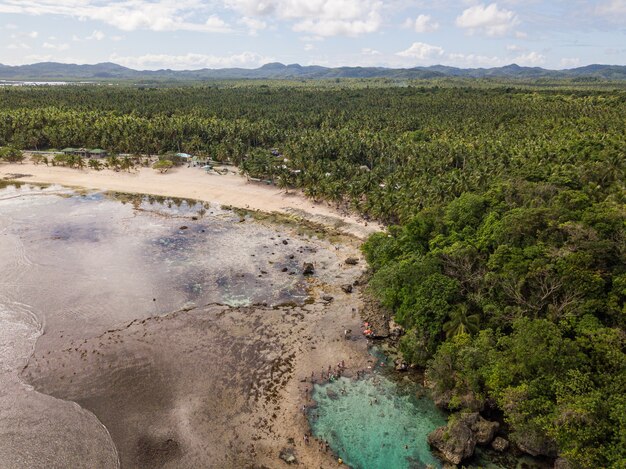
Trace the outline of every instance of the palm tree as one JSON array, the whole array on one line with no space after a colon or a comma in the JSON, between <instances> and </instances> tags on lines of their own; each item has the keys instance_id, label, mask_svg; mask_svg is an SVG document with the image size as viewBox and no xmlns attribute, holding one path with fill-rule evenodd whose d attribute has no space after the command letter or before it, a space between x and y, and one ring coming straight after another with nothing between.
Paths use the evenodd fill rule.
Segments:
<instances>
[{"instance_id":1,"label":"palm tree","mask_svg":"<svg viewBox=\"0 0 626 469\"><path fill-rule=\"evenodd\" d=\"M480 318L478 314L468 315L468 309L467 304L459 304L451 314L450 313L449 320L442 326L447 338L449 338L463 334L473 334L479 330L479 322Z\"/></svg>"}]
</instances>

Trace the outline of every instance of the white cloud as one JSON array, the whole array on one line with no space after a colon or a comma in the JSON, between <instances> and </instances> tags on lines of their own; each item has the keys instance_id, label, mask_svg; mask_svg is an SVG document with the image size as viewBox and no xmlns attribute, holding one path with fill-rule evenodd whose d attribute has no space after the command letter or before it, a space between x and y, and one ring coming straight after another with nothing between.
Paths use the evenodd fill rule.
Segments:
<instances>
[{"instance_id":1,"label":"white cloud","mask_svg":"<svg viewBox=\"0 0 626 469\"><path fill-rule=\"evenodd\" d=\"M355 37L364 34L376 32L380 28L382 21L381 16L376 12L372 12L366 19L352 20L332 20L328 19L310 20L304 20L297 23L293 26L293 30L297 32L311 33L324 37L342 35Z\"/></svg>"},{"instance_id":2,"label":"white cloud","mask_svg":"<svg viewBox=\"0 0 626 469\"><path fill-rule=\"evenodd\" d=\"M308 43L304 45L304 50L306 51L310 51L315 50L315 45L311 44L312 43Z\"/></svg>"},{"instance_id":3,"label":"white cloud","mask_svg":"<svg viewBox=\"0 0 626 469\"><path fill-rule=\"evenodd\" d=\"M275 19L293 21L293 31L303 32L325 37L338 35L355 36L375 32L379 30L382 24L381 12L384 2L380 0L237 0L223 0L226 6L248 17L261 16Z\"/></svg>"},{"instance_id":4,"label":"white cloud","mask_svg":"<svg viewBox=\"0 0 626 469\"><path fill-rule=\"evenodd\" d=\"M481 4L470 7L463 11L461 15L456 18L456 25L461 28L466 29L472 34L478 32L486 34L488 36L502 36L510 32L520 22L514 11L499 8L496 2L489 5Z\"/></svg>"},{"instance_id":5,"label":"white cloud","mask_svg":"<svg viewBox=\"0 0 626 469\"><path fill-rule=\"evenodd\" d=\"M61 51L68 50L70 45L65 43L57 44L46 42L43 43L43 48L52 50Z\"/></svg>"},{"instance_id":6,"label":"white cloud","mask_svg":"<svg viewBox=\"0 0 626 469\"><path fill-rule=\"evenodd\" d=\"M215 15L207 15L208 4L202 0L161 0L157 2L149 0L111 0L104 2L97 0L0 0L0 13L23 14L38 16L45 15L60 15L85 20L99 21L125 31L132 31L140 29L158 31L173 31L180 30L223 33L231 31L230 27L222 20ZM201 19L201 21L189 21L192 17Z\"/></svg>"},{"instance_id":7,"label":"white cloud","mask_svg":"<svg viewBox=\"0 0 626 469\"><path fill-rule=\"evenodd\" d=\"M609 0L602 3L596 7L596 13L602 15L626 15L626 0Z\"/></svg>"},{"instance_id":8,"label":"white cloud","mask_svg":"<svg viewBox=\"0 0 626 469\"><path fill-rule=\"evenodd\" d=\"M377 56L381 55L381 52L377 50L369 48L365 48L361 49L361 54L364 55L373 56Z\"/></svg>"},{"instance_id":9,"label":"white cloud","mask_svg":"<svg viewBox=\"0 0 626 469\"><path fill-rule=\"evenodd\" d=\"M243 25L247 28L249 34L253 36L257 35L259 31L267 28L267 22L255 18L247 17L242 17L238 22Z\"/></svg>"},{"instance_id":10,"label":"white cloud","mask_svg":"<svg viewBox=\"0 0 626 469\"><path fill-rule=\"evenodd\" d=\"M91 35L86 37L85 39L88 40L95 40L100 41L104 39L105 38L105 34L101 31L97 30L94 30Z\"/></svg>"},{"instance_id":11,"label":"white cloud","mask_svg":"<svg viewBox=\"0 0 626 469\"><path fill-rule=\"evenodd\" d=\"M526 50L525 48L515 44L510 44L506 46L506 50L512 52L525 52Z\"/></svg>"},{"instance_id":12,"label":"white cloud","mask_svg":"<svg viewBox=\"0 0 626 469\"><path fill-rule=\"evenodd\" d=\"M449 53L447 60L448 64L460 67L483 67L488 68L493 67L497 67L507 64L506 60L496 56L488 56L476 54Z\"/></svg>"},{"instance_id":13,"label":"white cloud","mask_svg":"<svg viewBox=\"0 0 626 469\"><path fill-rule=\"evenodd\" d=\"M440 57L444 55L444 49L438 46L430 45L425 43L419 42L414 42L409 48L403 51L395 53L397 56L414 59L422 61L426 61Z\"/></svg>"},{"instance_id":14,"label":"white cloud","mask_svg":"<svg viewBox=\"0 0 626 469\"><path fill-rule=\"evenodd\" d=\"M581 62L579 58L562 58L560 61L560 66L563 68L574 68L580 66Z\"/></svg>"},{"instance_id":15,"label":"white cloud","mask_svg":"<svg viewBox=\"0 0 626 469\"><path fill-rule=\"evenodd\" d=\"M29 33L27 33L27 36L32 39L38 38L39 34L37 31L33 31Z\"/></svg>"},{"instance_id":16,"label":"white cloud","mask_svg":"<svg viewBox=\"0 0 626 469\"><path fill-rule=\"evenodd\" d=\"M148 54L140 56L120 56L115 54L110 57L111 61L131 68L152 70L166 68L178 70L195 70L205 68L227 68L232 67L253 68L258 67L266 63L274 61L273 58L250 52L244 52L227 56L221 56L190 53L182 55L152 54Z\"/></svg>"},{"instance_id":17,"label":"white cloud","mask_svg":"<svg viewBox=\"0 0 626 469\"><path fill-rule=\"evenodd\" d=\"M426 33L433 32L439 29L440 25L438 22L434 21L430 15L421 14L414 20L408 18L405 23L405 27L413 28L415 32L420 33Z\"/></svg>"},{"instance_id":18,"label":"white cloud","mask_svg":"<svg viewBox=\"0 0 626 469\"><path fill-rule=\"evenodd\" d=\"M546 60L546 56L534 51L532 51L521 55L514 58L513 61L519 65L526 66L539 66L544 64Z\"/></svg>"},{"instance_id":19,"label":"white cloud","mask_svg":"<svg viewBox=\"0 0 626 469\"><path fill-rule=\"evenodd\" d=\"M10 43L6 48L10 50L28 50L32 48L27 44L19 42L20 43Z\"/></svg>"}]
</instances>

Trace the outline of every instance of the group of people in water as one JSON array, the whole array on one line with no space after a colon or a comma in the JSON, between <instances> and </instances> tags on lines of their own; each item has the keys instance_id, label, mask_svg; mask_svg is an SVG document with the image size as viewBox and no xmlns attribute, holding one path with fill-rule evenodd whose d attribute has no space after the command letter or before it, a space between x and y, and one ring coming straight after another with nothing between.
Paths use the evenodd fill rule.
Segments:
<instances>
[{"instance_id":1,"label":"group of people in water","mask_svg":"<svg viewBox=\"0 0 626 469\"><path fill-rule=\"evenodd\" d=\"M329 365L327 370L323 368L320 373L320 382L327 380L332 382L341 377L346 368L344 359L341 362L337 363L336 368ZM316 384L316 375L314 371L311 374L310 381L312 384Z\"/></svg>"}]
</instances>

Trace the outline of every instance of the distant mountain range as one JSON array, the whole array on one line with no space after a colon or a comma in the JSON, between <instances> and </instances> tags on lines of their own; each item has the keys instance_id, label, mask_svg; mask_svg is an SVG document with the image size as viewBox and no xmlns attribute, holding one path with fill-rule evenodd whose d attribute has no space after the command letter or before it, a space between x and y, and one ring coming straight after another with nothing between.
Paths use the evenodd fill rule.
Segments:
<instances>
[{"instance_id":1,"label":"distant mountain range","mask_svg":"<svg viewBox=\"0 0 626 469\"><path fill-rule=\"evenodd\" d=\"M270 63L255 69L231 68L176 71L172 70L138 71L112 63L103 63L92 65L81 65L44 62L30 65L14 66L0 65L0 80L67 81L82 81L130 80L141 81L156 80L188 81L230 79L319 79L352 78L428 79L451 77L481 78L538 79L558 79L591 80L595 79L614 80L626 80L626 66L612 65L591 65L565 70L550 70L538 67L523 67L515 64L494 68L482 68L464 69L439 65L434 66L397 69L378 67L342 67L332 68L320 66L302 66L298 64L285 65L280 63Z\"/></svg>"}]
</instances>

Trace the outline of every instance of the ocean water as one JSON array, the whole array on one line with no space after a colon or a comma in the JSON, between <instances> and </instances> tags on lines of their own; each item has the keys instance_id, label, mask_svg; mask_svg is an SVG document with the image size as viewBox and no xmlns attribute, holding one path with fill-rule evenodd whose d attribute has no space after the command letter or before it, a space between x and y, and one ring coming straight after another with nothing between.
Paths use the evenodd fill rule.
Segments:
<instances>
[{"instance_id":1,"label":"ocean water","mask_svg":"<svg viewBox=\"0 0 626 469\"><path fill-rule=\"evenodd\" d=\"M362 379L356 380L341 378L331 383L315 385L312 397L318 405L309 411L308 417L314 436L328 442L334 452L347 464L354 469L392 469L441 467L441 462L431 453L426 436L436 428L445 424L445 418L429 398L417 396L420 390L415 384L403 386L378 373L374 373Z\"/></svg>"}]
</instances>

